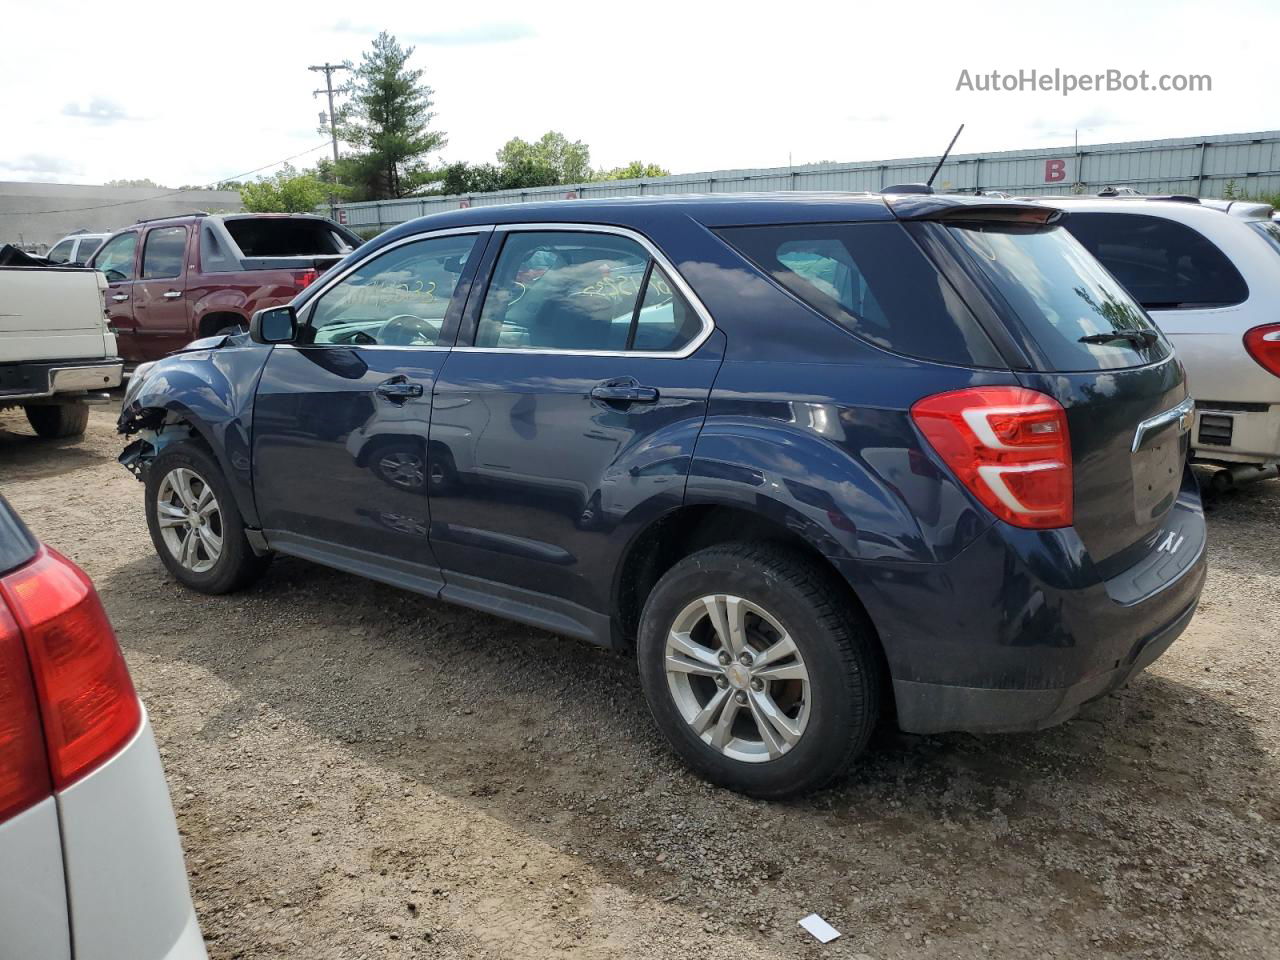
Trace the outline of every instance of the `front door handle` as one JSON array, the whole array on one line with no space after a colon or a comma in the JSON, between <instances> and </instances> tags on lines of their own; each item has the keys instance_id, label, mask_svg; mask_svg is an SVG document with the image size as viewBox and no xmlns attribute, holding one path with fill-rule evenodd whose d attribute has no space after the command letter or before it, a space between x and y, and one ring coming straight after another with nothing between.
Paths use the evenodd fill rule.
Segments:
<instances>
[{"instance_id":1,"label":"front door handle","mask_svg":"<svg viewBox=\"0 0 1280 960\"><path fill-rule=\"evenodd\" d=\"M129 294L115 294L110 298L114 301L119 302L125 301L129 299Z\"/></svg>"},{"instance_id":2,"label":"front door handle","mask_svg":"<svg viewBox=\"0 0 1280 960\"><path fill-rule=\"evenodd\" d=\"M606 402L626 404L637 403L656 403L660 395L657 388L639 384L634 378L626 377L606 381L594 387L590 393L591 398Z\"/></svg>"},{"instance_id":3,"label":"front door handle","mask_svg":"<svg viewBox=\"0 0 1280 960\"><path fill-rule=\"evenodd\" d=\"M163 294L164 299L175 299L181 297L182 293L178 291L168 291Z\"/></svg>"},{"instance_id":4,"label":"front door handle","mask_svg":"<svg viewBox=\"0 0 1280 960\"><path fill-rule=\"evenodd\" d=\"M422 384L409 382L403 379L396 379L381 383L375 388L375 392L381 397L398 402L403 402L409 399L423 396L424 390Z\"/></svg>"}]
</instances>

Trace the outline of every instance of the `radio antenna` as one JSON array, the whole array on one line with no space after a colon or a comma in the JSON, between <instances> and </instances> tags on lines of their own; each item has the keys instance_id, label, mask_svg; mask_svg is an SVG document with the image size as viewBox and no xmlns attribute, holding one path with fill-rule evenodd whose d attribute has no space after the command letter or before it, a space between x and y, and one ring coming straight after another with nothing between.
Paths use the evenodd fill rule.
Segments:
<instances>
[{"instance_id":1,"label":"radio antenna","mask_svg":"<svg viewBox=\"0 0 1280 960\"><path fill-rule=\"evenodd\" d=\"M926 186L931 187L934 180L938 174L964 128L965 124L963 122L956 132L948 146L939 160L931 175L926 182Z\"/></svg>"}]
</instances>

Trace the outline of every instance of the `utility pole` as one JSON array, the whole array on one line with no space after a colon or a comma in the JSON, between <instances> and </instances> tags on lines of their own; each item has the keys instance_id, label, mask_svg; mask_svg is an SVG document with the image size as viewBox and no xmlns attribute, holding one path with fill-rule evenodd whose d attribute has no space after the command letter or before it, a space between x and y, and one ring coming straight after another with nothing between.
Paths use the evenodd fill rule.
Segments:
<instances>
[{"instance_id":1,"label":"utility pole","mask_svg":"<svg viewBox=\"0 0 1280 960\"><path fill-rule=\"evenodd\" d=\"M308 67L309 71L325 73L326 89L313 91L313 96L317 96L323 93L327 94L329 111L328 116L332 142L333 156L335 167L339 159L334 98L334 90L332 79L334 73L341 70L350 70L348 66L341 64L332 64L327 62L321 65L313 65Z\"/></svg>"}]
</instances>

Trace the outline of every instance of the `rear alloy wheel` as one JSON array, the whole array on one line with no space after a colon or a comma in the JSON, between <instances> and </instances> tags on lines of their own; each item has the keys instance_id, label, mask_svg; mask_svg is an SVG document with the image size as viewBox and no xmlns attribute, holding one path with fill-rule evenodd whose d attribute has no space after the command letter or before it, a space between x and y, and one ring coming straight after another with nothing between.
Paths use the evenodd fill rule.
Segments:
<instances>
[{"instance_id":1,"label":"rear alloy wheel","mask_svg":"<svg viewBox=\"0 0 1280 960\"><path fill-rule=\"evenodd\" d=\"M164 449L149 466L146 477L146 516L153 544L164 565L177 580L203 593L220 594L239 589L258 577L269 561L269 557L255 555L245 535L244 525L233 496L216 460L202 444L189 440Z\"/></svg>"},{"instance_id":2,"label":"rear alloy wheel","mask_svg":"<svg viewBox=\"0 0 1280 960\"><path fill-rule=\"evenodd\" d=\"M661 578L646 601L636 647L643 687L656 722L673 747L695 772L712 782L759 798L782 798L811 791L843 773L862 751L878 719L882 668L872 627L835 573L815 559L781 545L741 543L710 547L684 558Z\"/></svg>"}]
</instances>

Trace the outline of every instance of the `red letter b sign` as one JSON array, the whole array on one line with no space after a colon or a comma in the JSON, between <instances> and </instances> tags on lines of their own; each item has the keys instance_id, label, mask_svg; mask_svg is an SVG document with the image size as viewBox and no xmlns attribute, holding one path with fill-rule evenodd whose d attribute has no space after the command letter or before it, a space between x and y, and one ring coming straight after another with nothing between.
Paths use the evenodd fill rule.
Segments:
<instances>
[{"instance_id":1,"label":"red letter b sign","mask_svg":"<svg viewBox=\"0 0 1280 960\"><path fill-rule=\"evenodd\" d=\"M1064 157L1045 160L1045 171L1044 182L1057 182L1065 180L1066 176L1065 161Z\"/></svg>"}]
</instances>

